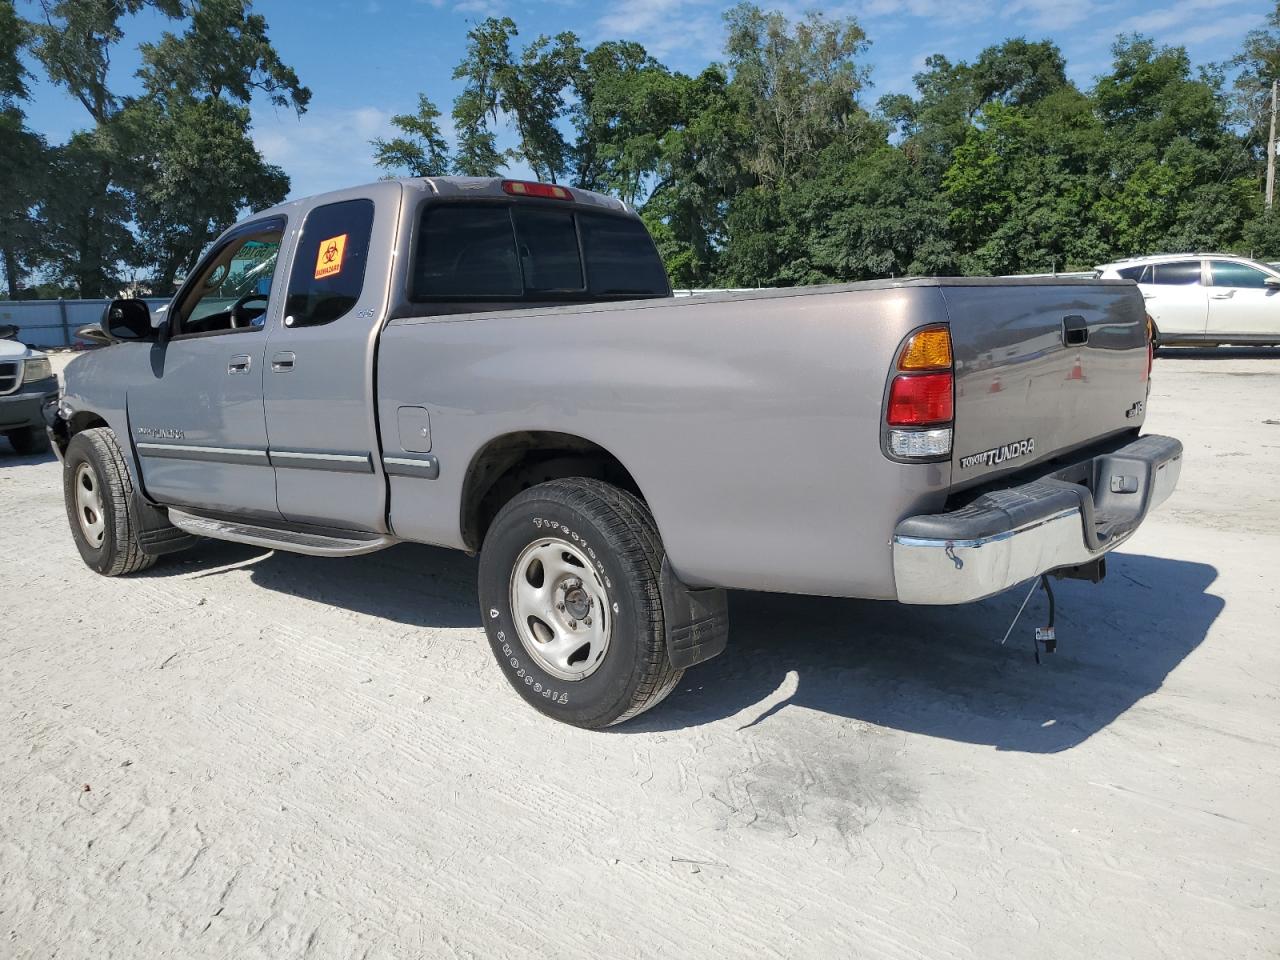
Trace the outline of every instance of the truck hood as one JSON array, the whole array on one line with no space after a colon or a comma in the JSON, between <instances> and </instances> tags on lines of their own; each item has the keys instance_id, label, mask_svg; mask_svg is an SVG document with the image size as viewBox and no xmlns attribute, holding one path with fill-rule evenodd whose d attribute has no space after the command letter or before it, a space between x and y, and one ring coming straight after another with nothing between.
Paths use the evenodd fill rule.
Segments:
<instances>
[{"instance_id":1,"label":"truck hood","mask_svg":"<svg viewBox=\"0 0 1280 960\"><path fill-rule=\"evenodd\" d=\"M12 360L23 359L42 355L32 351L22 343L12 340L4 339L0 339L0 360Z\"/></svg>"}]
</instances>

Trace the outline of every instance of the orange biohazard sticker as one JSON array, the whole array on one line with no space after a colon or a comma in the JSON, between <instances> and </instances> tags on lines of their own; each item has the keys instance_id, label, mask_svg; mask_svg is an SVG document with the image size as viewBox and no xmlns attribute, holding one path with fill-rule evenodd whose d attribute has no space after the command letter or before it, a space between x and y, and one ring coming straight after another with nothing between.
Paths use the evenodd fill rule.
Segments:
<instances>
[{"instance_id":1,"label":"orange biohazard sticker","mask_svg":"<svg viewBox=\"0 0 1280 960\"><path fill-rule=\"evenodd\" d=\"M319 245L314 275L315 279L321 279L341 273L348 234L338 236L324 240Z\"/></svg>"}]
</instances>

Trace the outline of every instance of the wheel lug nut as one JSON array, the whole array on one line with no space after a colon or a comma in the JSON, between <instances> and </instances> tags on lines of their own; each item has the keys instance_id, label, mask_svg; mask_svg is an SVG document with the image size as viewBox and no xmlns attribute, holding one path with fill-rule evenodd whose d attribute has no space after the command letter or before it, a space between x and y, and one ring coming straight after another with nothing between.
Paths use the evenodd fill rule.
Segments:
<instances>
[{"instance_id":1,"label":"wheel lug nut","mask_svg":"<svg viewBox=\"0 0 1280 960\"><path fill-rule=\"evenodd\" d=\"M568 626L572 629L577 628L577 621L572 618L568 620Z\"/></svg>"},{"instance_id":2,"label":"wheel lug nut","mask_svg":"<svg viewBox=\"0 0 1280 960\"><path fill-rule=\"evenodd\" d=\"M583 624L588 627L592 625L592 620L589 616L583 619Z\"/></svg>"},{"instance_id":3,"label":"wheel lug nut","mask_svg":"<svg viewBox=\"0 0 1280 960\"><path fill-rule=\"evenodd\" d=\"M564 602L559 602L557 605L558 610L562 612L566 609Z\"/></svg>"}]
</instances>

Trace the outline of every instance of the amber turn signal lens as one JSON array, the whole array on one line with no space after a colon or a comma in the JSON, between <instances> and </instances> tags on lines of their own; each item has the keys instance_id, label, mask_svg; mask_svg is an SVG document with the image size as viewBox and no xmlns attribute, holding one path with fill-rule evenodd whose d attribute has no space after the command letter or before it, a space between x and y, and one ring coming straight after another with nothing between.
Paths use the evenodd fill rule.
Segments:
<instances>
[{"instance_id":1,"label":"amber turn signal lens","mask_svg":"<svg viewBox=\"0 0 1280 960\"><path fill-rule=\"evenodd\" d=\"M946 327L935 327L922 330L912 336L903 349L898 364L899 370L910 371L948 369L952 366L952 352L949 332Z\"/></svg>"}]
</instances>

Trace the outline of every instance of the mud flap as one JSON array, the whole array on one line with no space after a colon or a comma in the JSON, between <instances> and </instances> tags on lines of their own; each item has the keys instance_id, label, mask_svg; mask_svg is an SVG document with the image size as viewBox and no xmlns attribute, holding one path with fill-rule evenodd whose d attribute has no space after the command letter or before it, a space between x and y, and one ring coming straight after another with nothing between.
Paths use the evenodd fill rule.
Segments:
<instances>
[{"instance_id":1,"label":"mud flap","mask_svg":"<svg viewBox=\"0 0 1280 960\"><path fill-rule=\"evenodd\" d=\"M660 590L663 606L668 656L674 668L683 669L711 659L723 652L727 645L728 635L727 593L721 588L695 589L686 586L674 574L664 555L660 576Z\"/></svg>"},{"instance_id":2,"label":"mud flap","mask_svg":"<svg viewBox=\"0 0 1280 960\"><path fill-rule=\"evenodd\" d=\"M185 549L195 544L199 538L172 525L164 512L146 501L135 489L130 498L130 509L135 521L139 546L144 554L155 557Z\"/></svg>"}]
</instances>

